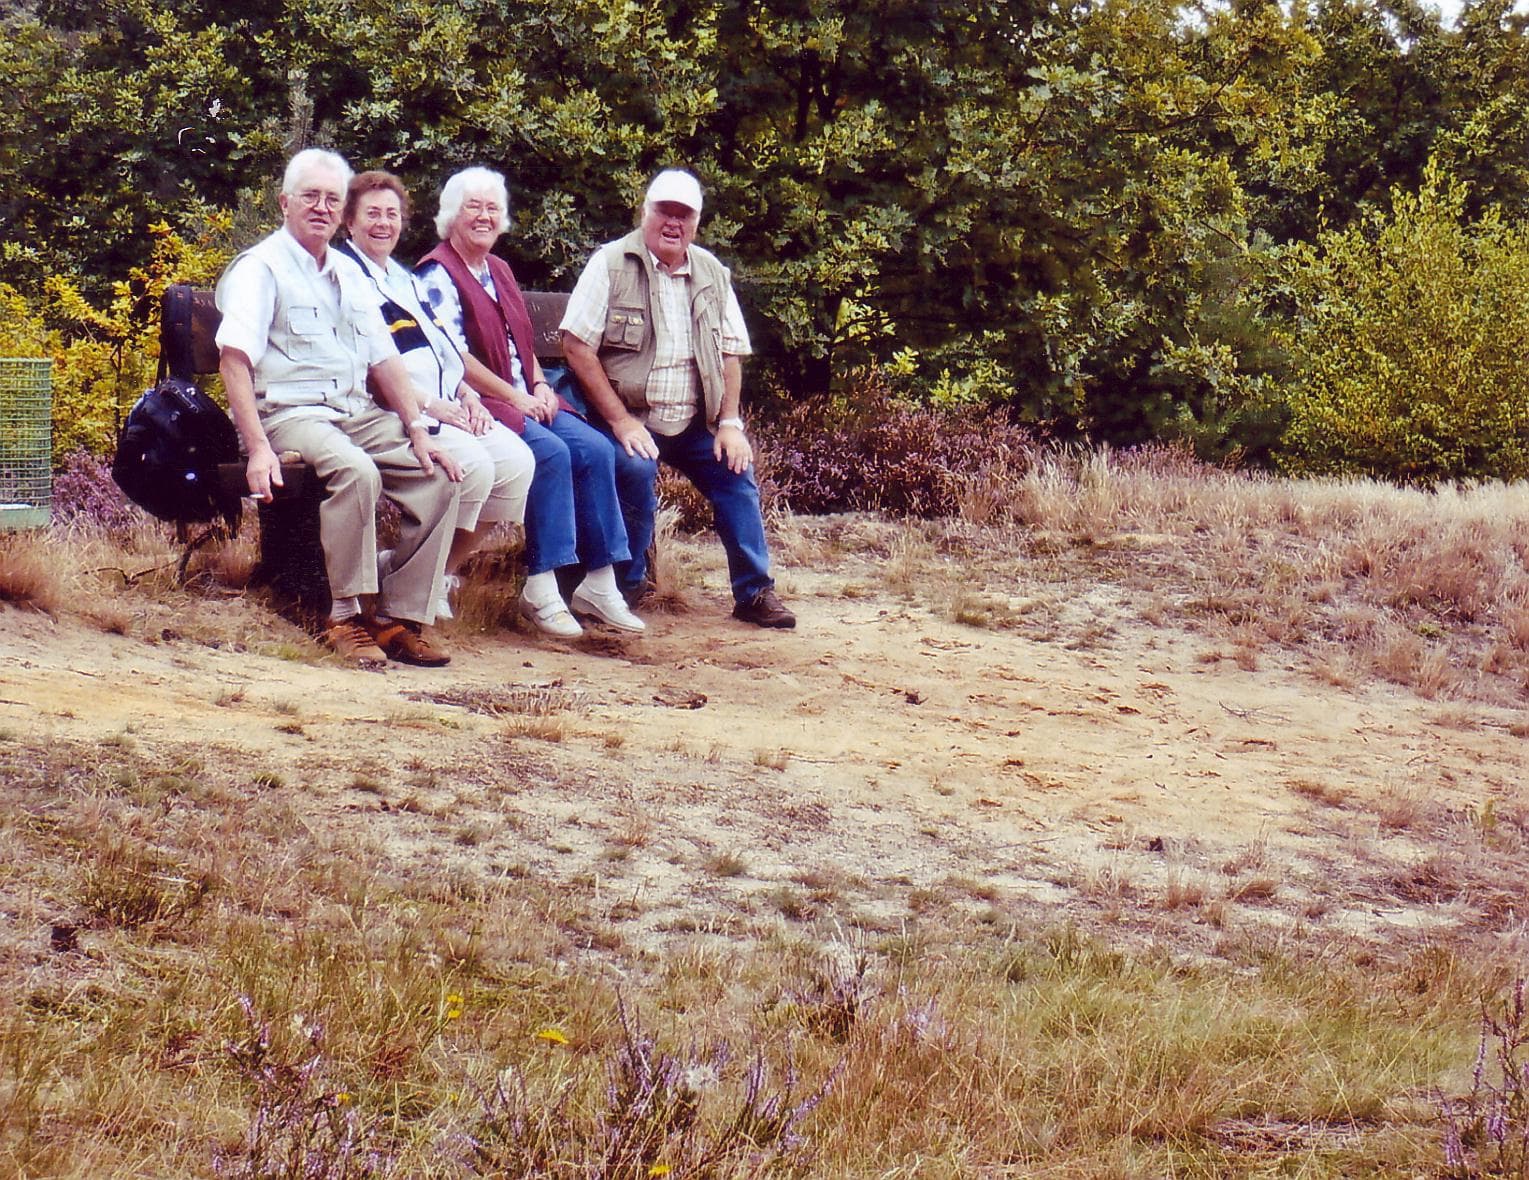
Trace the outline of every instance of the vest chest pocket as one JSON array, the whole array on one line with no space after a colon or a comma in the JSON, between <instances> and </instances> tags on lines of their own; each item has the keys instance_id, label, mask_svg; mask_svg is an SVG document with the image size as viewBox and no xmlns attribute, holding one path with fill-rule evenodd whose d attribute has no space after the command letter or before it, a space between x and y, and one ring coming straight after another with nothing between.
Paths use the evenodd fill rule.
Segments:
<instances>
[{"instance_id":1,"label":"vest chest pocket","mask_svg":"<svg viewBox=\"0 0 1529 1180\"><path fill-rule=\"evenodd\" d=\"M358 299L345 306L345 313L355 334L362 337L367 337L371 335L373 325L370 317L377 314L376 304Z\"/></svg>"},{"instance_id":2,"label":"vest chest pocket","mask_svg":"<svg viewBox=\"0 0 1529 1180\"><path fill-rule=\"evenodd\" d=\"M648 332L648 314L646 309L641 307L610 307L607 312L603 343L607 347L634 350L640 350Z\"/></svg>"},{"instance_id":3,"label":"vest chest pocket","mask_svg":"<svg viewBox=\"0 0 1529 1180\"><path fill-rule=\"evenodd\" d=\"M305 306L293 305L288 308L288 330L289 340L288 355L298 358L311 356L316 348L323 326L316 306Z\"/></svg>"}]
</instances>

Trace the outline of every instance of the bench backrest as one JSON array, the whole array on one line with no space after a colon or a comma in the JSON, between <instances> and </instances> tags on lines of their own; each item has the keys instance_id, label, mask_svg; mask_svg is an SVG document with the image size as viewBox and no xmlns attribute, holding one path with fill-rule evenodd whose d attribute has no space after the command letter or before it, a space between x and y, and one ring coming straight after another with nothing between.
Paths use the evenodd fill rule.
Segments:
<instances>
[{"instance_id":1,"label":"bench backrest","mask_svg":"<svg viewBox=\"0 0 1529 1180\"><path fill-rule=\"evenodd\" d=\"M215 337L221 318L211 290L195 288L185 284L175 284L166 289L161 302L161 356L171 375L193 382L196 376L218 372L219 360ZM563 357L559 327L569 297L568 293L523 291L535 334L536 355L545 362L559 361Z\"/></svg>"}]
</instances>

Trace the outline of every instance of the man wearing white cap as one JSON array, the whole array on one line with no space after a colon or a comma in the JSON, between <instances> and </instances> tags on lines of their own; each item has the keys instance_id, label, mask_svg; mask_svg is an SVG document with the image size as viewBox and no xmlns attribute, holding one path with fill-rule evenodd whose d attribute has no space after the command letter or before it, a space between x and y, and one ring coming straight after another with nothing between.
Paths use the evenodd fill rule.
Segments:
<instances>
[{"instance_id":1,"label":"man wearing white cap","mask_svg":"<svg viewBox=\"0 0 1529 1180\"><path fill-rule=\"evenodd\" d=\"M764 627L793 628L796 620L775 593L749 444L740 415L742 358L752 351L728 270L708 251L693 244L702 206L700 182L690 173L667 169L655 177L647 192L638 229L596 251L578 281L561 324L565 357L584 387L592 409L618 444L617 461L632 474L645 469L648 479L618 479L632 560L618 571L623 591L633 601L647 589L646 555L655 528L657 463L660 459L685 474L713 507L717 531L726 550L736 618ZM639 499L629 492L634 486L646 489Z\"/></svg>"}]
</instances>

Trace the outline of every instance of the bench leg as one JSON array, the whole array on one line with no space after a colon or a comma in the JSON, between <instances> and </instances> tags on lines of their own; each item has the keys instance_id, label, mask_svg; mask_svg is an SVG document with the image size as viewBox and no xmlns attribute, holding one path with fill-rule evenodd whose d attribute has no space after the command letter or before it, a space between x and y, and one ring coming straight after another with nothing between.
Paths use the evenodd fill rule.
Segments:
<instances>
[{"instance_id":1,"label":"bench leg","mask_svg":"<svg viewBox=\"0 0 1529 1180\"><path fill-rule=\"evenodd\" d=\"M260 558L255 580L269 586L283 612L294 614L307 626L316 626L327 618L332 604L320 536L319 509L325 492L319 481L310 478L304 482L298 494L260 505Z\"/></svg>"}]
</instances>

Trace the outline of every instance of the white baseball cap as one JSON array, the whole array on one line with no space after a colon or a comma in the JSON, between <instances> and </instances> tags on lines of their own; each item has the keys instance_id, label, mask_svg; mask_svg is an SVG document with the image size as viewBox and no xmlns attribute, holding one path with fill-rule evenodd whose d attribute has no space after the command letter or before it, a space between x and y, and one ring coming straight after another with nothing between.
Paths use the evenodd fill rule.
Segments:
<instances>
[{"instance_id":1,"label":"white baseball cap","mask_svg":"<svg viewBox=\"0 0 1529 1180\"><path fill-rule=\"evenodd\" d=\"M702 208L702 194L700 184L696 177L686 171L671 169L660 172L652 181L647 191L646 199L649 203L672 202L681 204L699 213Z\"/></svg>"}]
</instances>

